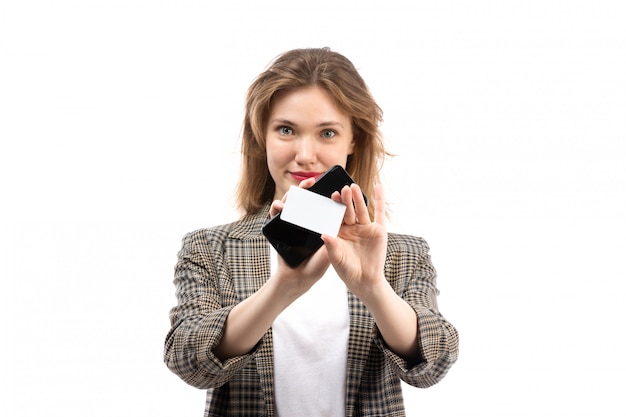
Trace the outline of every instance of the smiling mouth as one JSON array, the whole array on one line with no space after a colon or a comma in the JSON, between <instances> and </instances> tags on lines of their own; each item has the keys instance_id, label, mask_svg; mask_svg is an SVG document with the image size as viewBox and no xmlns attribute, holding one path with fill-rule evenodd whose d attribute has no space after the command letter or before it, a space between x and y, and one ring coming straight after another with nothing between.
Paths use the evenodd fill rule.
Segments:
<instances>
[{"instance_id":1,"label":"smiling mouth","mask_svg":"<svg viewBox=\"0 0 626 417\"><path fill-rule=\"evenodd\" d=\"M316 179L324 173L318 172L290 172L291 176L296 180L300 182L309 178L316 178Z\"/></svg>"}]
</instances>

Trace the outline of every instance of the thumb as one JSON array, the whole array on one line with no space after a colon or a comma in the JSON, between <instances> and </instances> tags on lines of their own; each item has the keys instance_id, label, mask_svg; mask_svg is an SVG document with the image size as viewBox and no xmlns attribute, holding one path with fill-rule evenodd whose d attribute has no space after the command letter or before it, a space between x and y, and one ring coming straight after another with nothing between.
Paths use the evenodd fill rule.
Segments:
<instances>
[{"instance_id":1,"label":"thumb","mask_svg":"<svg viewBox=\"0 0 626 417\"><path fill-rule=\"evenodd\" d=\"M326 234L321 234L321 238L328 249L335 248L336 248L337 244L337 239L334 237L330 235Z\"/></svg>"},{"instance_id":2,"label":"thumb","mask_svg":"<svg viewBox=\"0 0 626 417\"><path fill-rule=\"evenodd\" d=\"M330 235L322 234L321 237L325 245L328 255L330 261L334 264L335 261L340 258L339 252L339 243L338 239Z\"/></svg>"}]
</instances>

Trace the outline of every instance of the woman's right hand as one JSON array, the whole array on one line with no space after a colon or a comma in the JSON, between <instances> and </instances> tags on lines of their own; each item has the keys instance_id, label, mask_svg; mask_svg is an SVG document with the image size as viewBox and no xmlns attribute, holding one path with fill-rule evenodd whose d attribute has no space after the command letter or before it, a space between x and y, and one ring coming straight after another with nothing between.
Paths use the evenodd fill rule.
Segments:
<instances>
[{"instance_id":1,"label":"woman's right hand","mask_svg":"<svg viewBox=\"0 0 626 417\"><path fill-rule=\"evenodd\" d=\"M256 292L235 306L228 315L221 340L214 350L215 355L222 360L249 352L258 342L268 330L277 316L294 301L308 290L324 275L330 264L326 247L321 247L318 251L295 268L291 268L278 254L277 268L266 283ZM274 216L283 211L286 195L281 200L277 200L272 203L269 215ZM302 182L300 186L308 189L314 182L314 178Z\"/></svg>"},{"instance_id":2,"label":"woman's right hand","mask_svg":"<svg viewBox=\"0 0 626 417\"><path fill-rule=\"evenodd\" d=\"M271 278L278 280L278 284L296 298L303 294L310 288L324 275L330 264L326 249L323 245L319 250L296 267L292 268L277 253L278 263L278 268ZM270 217L273 217L282 212L289 193L286 193L281 200L277 200L273 201L270 207ZM310 178L301 182L299 186L306 189L315 183L315 178Z\"/></svg>"}]
</instances>

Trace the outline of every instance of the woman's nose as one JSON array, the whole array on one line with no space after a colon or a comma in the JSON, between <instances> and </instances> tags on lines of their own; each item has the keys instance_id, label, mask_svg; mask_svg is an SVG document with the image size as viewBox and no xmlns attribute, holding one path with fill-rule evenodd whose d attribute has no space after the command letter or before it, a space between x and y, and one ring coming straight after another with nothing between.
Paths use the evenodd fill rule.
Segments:
<instances>
[{"instance_id":1,"label":"woman's nose","mask_svg":"<svg viewBox=\"0 0 626 417\"><path fill-rule=\"evenodd\" d=\"M307 136L299 138L296 142L295 159L298 164L305 165L309 165L315 163L317 158L317 146L316 141L312 138Z\"/></svg>"}]
</instances>

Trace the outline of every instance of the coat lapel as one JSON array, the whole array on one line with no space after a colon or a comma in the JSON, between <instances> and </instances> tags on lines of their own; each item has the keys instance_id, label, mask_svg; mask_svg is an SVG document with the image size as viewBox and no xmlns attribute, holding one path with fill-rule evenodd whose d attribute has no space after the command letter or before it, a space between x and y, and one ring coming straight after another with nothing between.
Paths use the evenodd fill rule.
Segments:
<instances>
[{"instance_id":1,"label":"coat lapel","mask_svg":"<svg viewBox=\"0 0 626 417\"><path fill-rule=\"evenodd\" d=\"M268 218L269 205L256 215L247 216L236 224L233 228L226 243L225 254L235 290L240 301L244 300L260 289L269 278L271 271L269 253L269 244L262 232L262 228ZM271 328L265 335L255 357L256 365L264 395L267 415L271 416L274 412L273 356L273 348Z\"/></svg>"},{"instance_id":2,"label":"coat lapel","mask_svg":"<svg viewBox=\"0 0 626 417\"><path fill-rule=\"evenodd\" d=\"M354 416L356 402L361 382L361 377L369 356L372 343L373 318L364 305L354 294L348 291L348 295L350 314L350 329L348 345L348 363L346 381L346 417Z\"/></svg>"},{"instance_id":3,"label":"coat lapel","mask_svg":"<svg viewBox=\"0 0 626 417\"><path fill-rule=\"evenodd\" d=\"M225 254L230 269L230 275L232 279L240 301L245 299L254 293L266 282L270 275L269 244L262 233L262 228L267 219L266 211L262 211L260 214L248 216L237 223L233 228L226 243Z\"/></svg>"}]
</instances>

